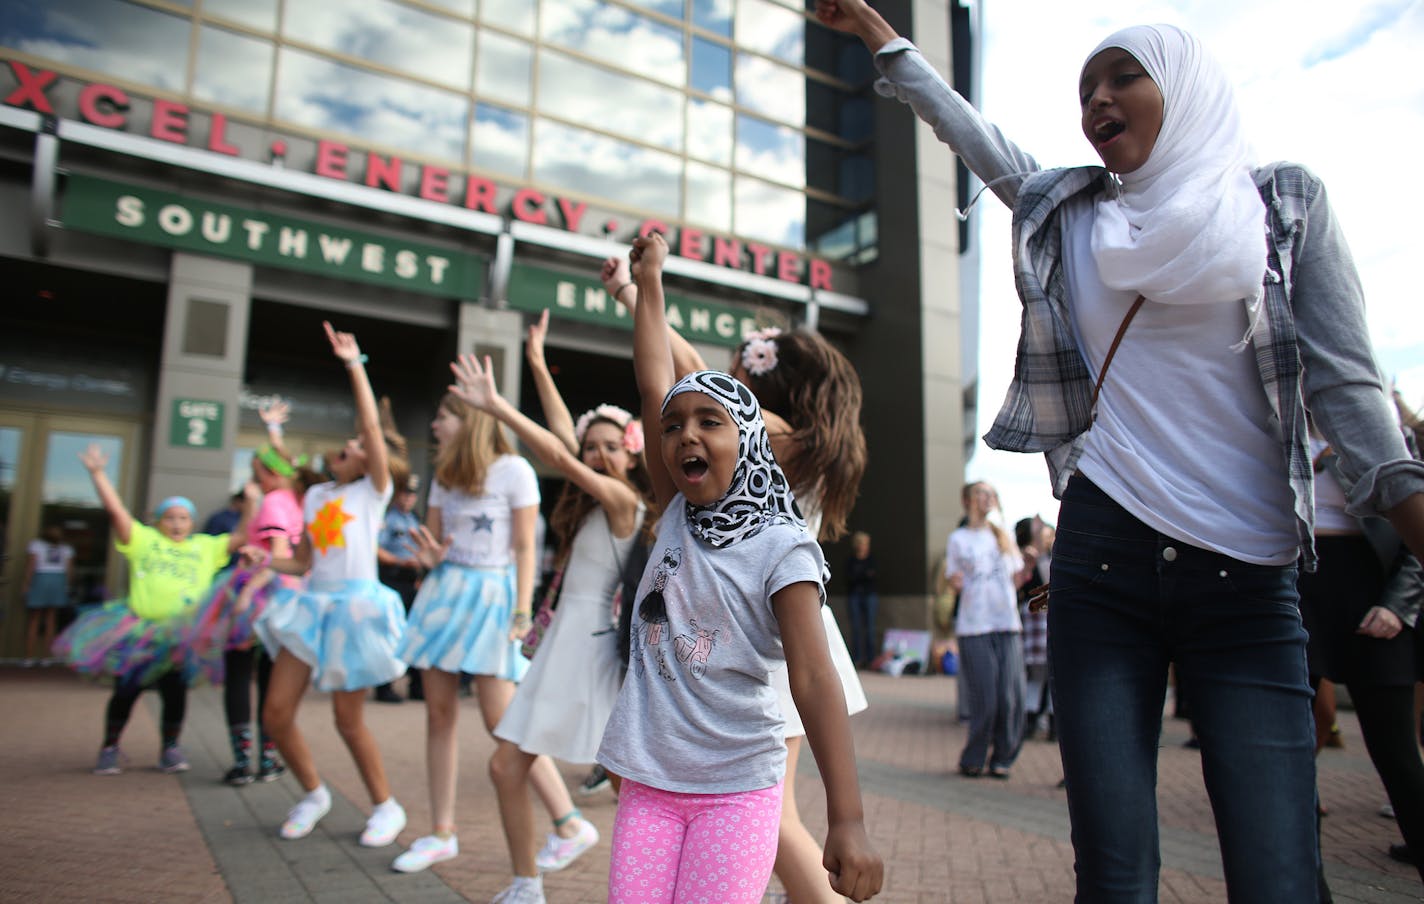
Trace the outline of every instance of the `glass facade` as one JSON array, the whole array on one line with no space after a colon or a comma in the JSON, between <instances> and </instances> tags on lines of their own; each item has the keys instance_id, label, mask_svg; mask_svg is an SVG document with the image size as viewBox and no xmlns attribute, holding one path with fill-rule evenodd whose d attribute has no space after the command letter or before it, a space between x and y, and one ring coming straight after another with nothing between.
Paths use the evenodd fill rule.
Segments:
<instances>
[{"instance_id":1,"label":"glass facade","mask_svg":"<svg viewBox=\"0 0 1424 904\"><path fill-rule=\"evenodd\" d=\"M619 209L858 263L874 258L876 228L869 59L856 43L815 23L800 0L205 0L200 4L167 0L0 0L0 45L77 76L160 91L279 132L286 128L351 142L361 147L564 192Z\"/></svg>"}]
</instances>

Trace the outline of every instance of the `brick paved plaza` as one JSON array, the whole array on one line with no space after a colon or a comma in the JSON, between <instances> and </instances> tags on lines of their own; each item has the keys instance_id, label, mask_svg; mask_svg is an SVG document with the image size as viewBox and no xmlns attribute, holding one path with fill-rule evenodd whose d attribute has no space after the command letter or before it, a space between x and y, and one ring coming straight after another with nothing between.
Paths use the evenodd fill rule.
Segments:
<instances>
[{"instance_id":1,"label":"brick paved plaza","mask_svg":"<svg viewBox=\"0 0 1424 904\"><path fill-rule=\"evenodd\" d=\"M234 790L217 781L229 762L219 694L210 688L192 694L184 742L194 770L178 778L157 773L156 697L146 694L123 741L130 763L119 777L91 776L106 692L59 669L0 668L0 814L0 901L107 902L485 902L507 883L510 870L484 765L491 748L473 700L462 701L461 856L422 875L398 875L388 869L400 847L369 851L355 843L369 803L331 724L329 702L313 693L300 718L337 800L331 814L308 839L283 843L274 832L298 791L292 779ZM885 889L876 900L894 904L965 904L1014 901L1069 902L1072 898L1072 860L1056 748L1038 739L1028 742L1011 781L971 780L952 774L964 730L953 720L954 680L942 677L894 678L865 674L871 709L853 719L870 831L888 865ZM1388 859L1384 849L1399 836L1392 822L1376 815L1385 796L1365 754L1352 713L1340 718L1347 749L1324 751L1320 764L1325 859L1336 902L1419 901L1422 888L1413 870ZM1182 748L1187 725L1167 719L1161 756L1162 902L1214 902L1226 900L1215 837L1196 752ZM411 815L402 845L428 830L423 761L424 711L419 703L367 707L397 795ZM550 904L603 901L614 799L607 791L583 805L606 841L568 869L545 877ZM808 755L798 777L800 803L814 833L823 832L825 804ZM563 766L570 783L582 777L583 767Z\"/></svg>"}]
</instances>

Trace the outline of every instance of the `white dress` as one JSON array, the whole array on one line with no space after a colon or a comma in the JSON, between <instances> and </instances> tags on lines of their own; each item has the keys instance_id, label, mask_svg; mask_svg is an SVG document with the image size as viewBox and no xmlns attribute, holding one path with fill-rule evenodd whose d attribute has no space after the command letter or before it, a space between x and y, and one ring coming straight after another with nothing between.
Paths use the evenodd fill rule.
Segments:
<instances>
[{"instance_id":1,"label":"white dress","mask_svg":"<svg viewBox=\"0 0 1424 904\"><path fill-rule=\"evenodd\" d=\"M868 708L868 702L843 636L828 605L822 605L821 612L832 662L840 679L849 715L853 715ZM788 738L805 736L805 729L791 693L788 669L782 666L770 674L771 685L776 689L780 707L786 722L784 736ZM802 510L807 522L808 530L814 538L819 535L821 516L817 499L798 499L798 505Z\"/></svg>"},{"instance_id":2,"label":"white dress","mask_svg":"<svg viewBox=\"0 0 1424 904\"><path fill-rule=\"evenodd\" d=\"M572 763L593 763L622 682L623 668L618 656L611 604L622 566L643 522L644 510L640 504L633 533L622 539L613 538L602 507L590 513L574 538L555 614L517 691L495 731L495 736L515 744L526 753L548 755Z\"/></svg>"}]
</instances>

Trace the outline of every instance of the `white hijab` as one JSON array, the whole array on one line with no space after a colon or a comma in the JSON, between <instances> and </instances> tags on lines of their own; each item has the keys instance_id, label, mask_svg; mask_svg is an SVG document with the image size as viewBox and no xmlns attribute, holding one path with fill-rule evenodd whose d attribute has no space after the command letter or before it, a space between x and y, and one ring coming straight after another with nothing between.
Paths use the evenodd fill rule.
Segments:
<instances>
[{"instance_id":1,"label":"white hijab","mask_svg":"<svg viewBox=\"0 0 1424 904\"><path fill-rule=\"evenodd\" d=\"M1136 292L1155 302L1173 304L1209 303L1244 300L1253 314L1261 294L1266 262L1265 208L1251 176L1253 152L1244 136L1234 92L1222 69L1193 36L1171 25L1129 27L1109 36L1089 55L1088 61L1106 48L1123 48L1142 64L1163 95L1163 124L1148 161L1134 172L1121 175L1121 193L1098 201L1090 246L1103 282L1111 288Z\"/></svg>"}]
</instances>

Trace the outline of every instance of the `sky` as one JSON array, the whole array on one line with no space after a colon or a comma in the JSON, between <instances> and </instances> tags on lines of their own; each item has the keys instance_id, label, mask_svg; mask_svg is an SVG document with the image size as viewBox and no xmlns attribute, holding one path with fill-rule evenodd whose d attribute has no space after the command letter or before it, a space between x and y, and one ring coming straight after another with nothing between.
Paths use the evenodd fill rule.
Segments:
<instances>
[{"instance_id":1,"label":"sky","mask_svg":"<svg viewBox=\"0 0 1424 904\"><path fill-rule=\"evenodd\" d=\"M1193 31L1222 64L1237 87L1244 123L1260 161L1289 160L1306 165L1322 179L1360 271L1377 359L1416 410L1424 406L1424 322L1419 275L1411 267L1412 217L1424 208L1424 182L1417 175L1389 178L1416 165L1424 148L1424 83L1415 67L1424 44L1424 0L1384 0L1354 4L1308 0L1101 0L1086 4L1048 0L983 0L983 113L1045 167L1100 163L1080 131L1075 86L1086 55L1105 37L1122 26L1167 22ZM989 429L1011 378L1021 310L1012 281L1009 210L987 192L976 209L982 243L979 436ZM1054 522L1057 516L1043 456L991 451L980 440L967 466L966 478L987 480L998 488L1008 522L1037 513Z\"/></svg>"}]
</instances>

